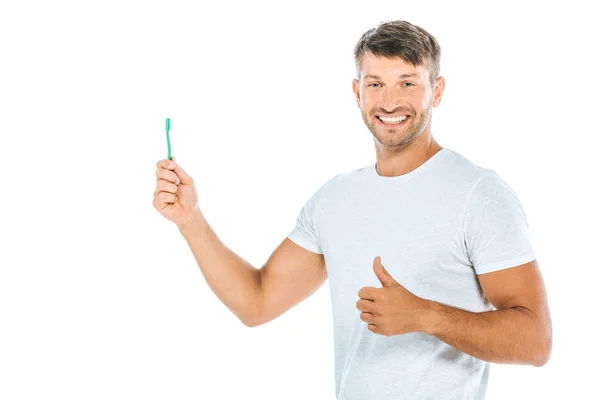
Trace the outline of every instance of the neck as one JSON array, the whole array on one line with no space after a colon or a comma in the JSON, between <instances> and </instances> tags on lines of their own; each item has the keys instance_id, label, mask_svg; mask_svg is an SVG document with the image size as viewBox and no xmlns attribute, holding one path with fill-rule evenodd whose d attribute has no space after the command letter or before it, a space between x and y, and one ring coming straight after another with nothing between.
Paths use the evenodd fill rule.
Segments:
<instances>
[{"instance_id":1,"label":"neck","mask_svg":"<svg viewBox=\"0 0 600 400\"><path fill-rule=\"evenodd\" d=\"M376 148L376 155L377 159L376 168L378 174L382 176L391 177L403 175L417 168L443 148L438 144L432 136L424 133L420 136L424 139L419 138L402 149L395 151L390 151L387 149L382 149Z\"/></svg>"}]
</instances>

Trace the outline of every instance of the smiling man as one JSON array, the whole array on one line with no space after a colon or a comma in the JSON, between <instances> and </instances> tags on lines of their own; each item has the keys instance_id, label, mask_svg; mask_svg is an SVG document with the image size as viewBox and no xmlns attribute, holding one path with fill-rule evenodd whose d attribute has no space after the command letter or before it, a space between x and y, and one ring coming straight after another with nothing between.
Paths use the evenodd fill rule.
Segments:
<instances>
[{"instance_id":1,"label":"smiling man","mask_svg":"<svg viewBox=\"0 0 600 400\"><path fill-rule=\"evenodd\" d=\"M328 279L333 311L335 386L337 400L390 400L407 399L482 400L485 396L491 363L544 365L550 357L552 342L551 322L543 281L529 236L526 214L514 191L494 170L480 167L453 150L441 147L432 136L432 109L441 103L445 81L439 74L440 48L435 38L421 28L404 21L390 21L364 33L355 47L357 77L351 83L358 106L375 145L376 162L330 178L304 203L294 227L260 269L255 268L222 243L199 210L194 180L173 160L158 161L154 207L176 224L188 243L207 282L216 295L245 325L253 327L269 322L310 296Z\"/></svg>"},{"instance_id":2,"label":"smiling man","mask_svg":"<svg viewBox=\"0 0 600 400\"><path fill-rule=\"evenodd\" d=\"M458 153L439 145L432 136L432 108L440 105L445 85L444 77L439 76L441 51L436 39L423 29L404 21L391 21L365 32L355 47L356 76L351 85L365 124L374 137L376 163L329 179L306 203L289 238L307 250L323 254L331 293L334 322L336 395L339 400L378 399L484 399L491 362L540 366L546 363L551 351L551 323L543 282L530 240L525 212L515 193L496 172L476 165Z\"/></svg>"}]
</instances>

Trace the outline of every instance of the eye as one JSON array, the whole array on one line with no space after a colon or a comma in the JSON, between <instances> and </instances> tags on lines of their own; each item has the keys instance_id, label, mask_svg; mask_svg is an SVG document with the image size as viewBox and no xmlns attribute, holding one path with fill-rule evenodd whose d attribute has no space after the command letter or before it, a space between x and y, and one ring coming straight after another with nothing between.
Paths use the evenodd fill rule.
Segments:
<instances>
[{"instance_id":1,"label":"eye","mask_svg":"<svg viewBox=\"0 0 600 400\"><path fill-rule=\"evenodd\" d=\"M369 84L368 83L367 87L374 87L371 85L379 85L379 83L374 82Z\"/></svg>"},{"instance_id":2,"label":"eye","mask_svg":"<svg viewBox=\"0 0 600 400\"><path fill-rule=\"evenodd\" d=\"M403 84L407 84L412 86L416 86L416 85L410 82L406 82Z\"/></svg>"}]
</instances>

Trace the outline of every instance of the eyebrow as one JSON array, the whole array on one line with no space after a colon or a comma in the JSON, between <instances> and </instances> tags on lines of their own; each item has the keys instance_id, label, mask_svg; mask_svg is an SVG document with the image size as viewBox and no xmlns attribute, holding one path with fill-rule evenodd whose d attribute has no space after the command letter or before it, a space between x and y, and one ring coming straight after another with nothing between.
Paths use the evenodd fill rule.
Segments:
<instances>
[{"instance_id":1,"label":"eyebrow","mask_svg":"<svg viewBox=\"0 0 600 400\"><path fill-rule=\"evenodd\" d=\"M402 79L412 77L418 77L420 76L416 73L411 73L413 74L401 74L398 79ZM379 80L383 79L380 76L371 74L366 74L363 79L365 80L370 78Z\"/></svg>"}]
</instances>

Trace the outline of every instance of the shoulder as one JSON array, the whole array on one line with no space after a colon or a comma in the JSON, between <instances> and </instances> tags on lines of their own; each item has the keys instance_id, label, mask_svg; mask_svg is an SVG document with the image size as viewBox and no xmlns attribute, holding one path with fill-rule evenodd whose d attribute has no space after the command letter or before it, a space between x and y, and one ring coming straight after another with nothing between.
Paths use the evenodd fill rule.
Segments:
<instances>
[{"instance_id":1,"label":"shoulder","mask_svg":"<svg viewBox=\"0 0 600 400\"><path fill-rule=\"evenodd\" d=\"M451 149L446 149L447 156L444 159L444 163L443 168L454 181L459 180L463 181L468 186L472 187L479 182L479 181L493 172L493 170L476 163L462 154Z\"/></svg>"},{"instance_id":2,"label":"shoulder","mask_svg":"<svg viewBox=\"0 0 600 400\"><path fill-rule=\"evenodd\" d=\"M438 186L441 191L454 193L458 192L468 196L475 188L483 189L499 186L505 188L510 188L495 170L479 165L460 153L448 148L443 148L444 154L439 159L433 173L428 176L423 183ZM361 167L336 174L325 181L319 188L319 195L328 197L347 194L364 189L372 183L374 163L370 163Z\"/></svg>"},{"instance_id":3,"label":"shoulder","mask_svg":"<svg viewBox=\"0 0 600 400\"><path fill-rule=\"evenodd\" d=\"M324 194L331 195L338 193L344 192L344 190L351 188L357 188L368 179L368 172L371 165L361 167L343 172L341 172L330 178L322 185L320 189Z\"/></svg>"},{"instance_id":4,"label":"shoulder","mask_svg":"<svg viewBox=\"0 0 600 400\"><path fill-rule=\"evenodd\" d=\"M469 196L479 193L482 194L498 194L503 192L514 194L514 192L510 186L495 169L489 167L485 167L472 161L468 158L459 153L452 150L448 150L448 157L444 160L446 161L445 170L447 173L446 179L462 186Z\"/></svg>"}]
</instances>

